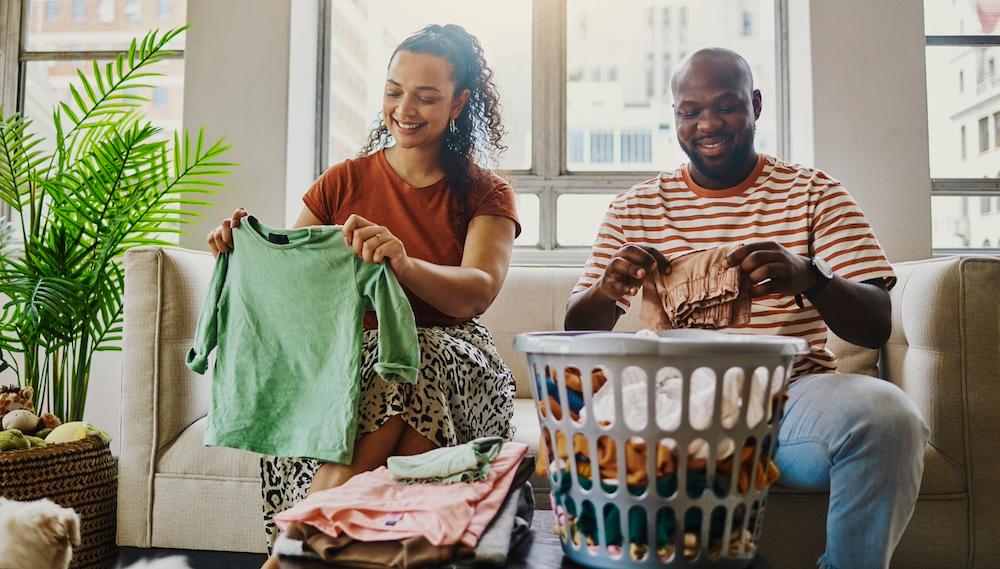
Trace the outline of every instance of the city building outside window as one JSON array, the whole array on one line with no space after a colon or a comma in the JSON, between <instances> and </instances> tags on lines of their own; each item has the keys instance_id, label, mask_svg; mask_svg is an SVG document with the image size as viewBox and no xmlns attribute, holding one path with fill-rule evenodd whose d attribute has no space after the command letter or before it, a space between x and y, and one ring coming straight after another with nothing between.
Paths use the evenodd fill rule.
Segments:
<instances>
[{"instance_id":1,"label":"city building outside window","mask_svg":"<svg viewBox=\"0 0 1000 569\"><path fill-rule=\"evenodd\" d=\"M88 77L93 74L92 60L97 60L101 66L114 60L119 52L126 51L133 36L141 39L151 29L167 30L185 24L187 0L160 0L160 6L167 6L168 19L151 18L139 8L128 8L132 5L142 6L140 2L126 1L123 16L115 13L116 0L74 0L61 2L70 10L59 10L60 3L52 0L22 0L23 24L19 58L22 71L19 75L21 91L20 111L33 120L31 128L51 142L55 134L51 116L57 102L70 100L70 83L78 81L77 71L81 69ZM172 136L173 131L182 131L184 70L184 33L169 46L179 52L156 65L162 76L146 78L152 88L135 93L148 99L144 109L149 120L163 129L160 136Z\"/></svg>"},{"instance_id":2,"label":"city building outside window","mask_svg":"<svg viewBox=\"0 0 1000 569\"><path fill-rule=\"evenodd\" d=\"M932 189L932 242L936 255L983 249L993 253L1000 244L996 239L998 213L987 205L1000 194L1000 152L992 151L1000 142L1000 78L996 74L995 61L1000 52L1000 3L990 0L924 0L926 45L929 152ZM968 207L963 204L978 195L981 207ZM970 136L975 147L978 151L968 151ZM947 80L957 74L960 81ZM952 133L959 132L957 141Z\"/></svg>"}]
</instances>

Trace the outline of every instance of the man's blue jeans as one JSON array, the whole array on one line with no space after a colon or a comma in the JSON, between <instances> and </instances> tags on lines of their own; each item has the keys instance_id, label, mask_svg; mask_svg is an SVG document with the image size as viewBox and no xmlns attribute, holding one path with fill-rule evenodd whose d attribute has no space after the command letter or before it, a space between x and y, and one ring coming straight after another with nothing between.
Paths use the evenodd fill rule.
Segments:
<instances>
[{"instance_id":1,"label":"man's blue jeans","mask_svg":"<svg viewBox=\"0 0 1000 569\"><path fill-rule=\"evenodd\" d=\"M791 384L783 423L779 433L775 460L781 472L780 484L796 488L830 490L826 537L826 550L817 563L824 569L885 569L911 517L918 494L923 468L924 448L930 432L912 401L896 386L886 381L862 375L848 374L820 374L802 377Z\"/></svg>"}]
</instances>

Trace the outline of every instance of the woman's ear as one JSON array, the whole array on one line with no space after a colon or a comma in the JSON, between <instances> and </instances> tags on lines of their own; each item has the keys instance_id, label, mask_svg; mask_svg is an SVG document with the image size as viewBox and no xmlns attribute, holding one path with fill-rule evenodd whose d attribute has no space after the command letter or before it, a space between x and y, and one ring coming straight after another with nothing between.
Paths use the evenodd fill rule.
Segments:
<instances>
[{"instance_id":1,"label":"woman's ear","mask_svg":"<svg viewBox=\"0 0 1000 569\"><path fill-rule=\"evenodd\" d=\"M460 116L471 94L470 89L464 89L455 99L452 107L451 118L456 119Z\"/></svg>"}]
</instances>

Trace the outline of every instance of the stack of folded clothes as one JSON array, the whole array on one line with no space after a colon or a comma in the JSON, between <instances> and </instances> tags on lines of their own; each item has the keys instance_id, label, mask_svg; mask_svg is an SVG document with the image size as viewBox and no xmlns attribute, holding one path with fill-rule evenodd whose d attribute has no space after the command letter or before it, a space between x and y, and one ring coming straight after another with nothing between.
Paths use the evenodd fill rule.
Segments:
<instances>
[{"instance_id":1,"label":"stack of folded clothes","mask_svg":"<svg viewBox=\"0 0 1000 569\"><path fill-rule=\"evenodd\" d=\"M520 443L504 443L500 438L483 438L462 445L438 449L416 456L390 458L387 466L355 476L344 485L312 494L296 506L277 515L276 522L283 532L274 549L278 555L319 559L340 567L365 568L413 568L442 565L469 566L504 566L508 553L529 530L534 508L532 489L527 481L533 469L533 460L526 458L527 446Z\"/></svg>"}]
</instances>

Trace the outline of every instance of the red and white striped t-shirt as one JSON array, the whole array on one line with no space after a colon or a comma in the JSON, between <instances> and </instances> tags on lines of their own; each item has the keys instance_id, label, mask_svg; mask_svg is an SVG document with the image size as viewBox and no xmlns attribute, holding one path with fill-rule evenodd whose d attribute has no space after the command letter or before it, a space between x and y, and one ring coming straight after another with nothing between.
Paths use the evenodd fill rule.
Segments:
<instances>
[{"instance_id":1,"label":"red and white striped t-shirt","mask_svg":"<svg viewBox=\"0 0 1000 569\"><path fill-rule=\"evenodd\" d=\"M731 244L774 240L796 254L821 257L827 261L835 273L847 280L860 281L883 278L888 289L894 285L896 278L867 220L856 202L840 183L822 172L787 163L771 156L759 155L757 166L742 184L726 190L703 189L691 179L686 166L635 186L617 196L610 204L585 269L573 292L578 292L592 286L601 276L614 253L626 242L657 247L667 258L680 252ZM795 362L792 376L835 371L837 363L835 355L825 347L828 329L816 308L803 296L805 308L799 310L792 296L771 295L753 300L750 323L725 330L740 333L789 335L804 338L811 346L811 353ZM630 298L619 302L619 307L627 312Z\"/></svg>"}]
</instances>

